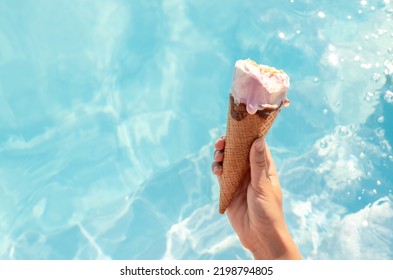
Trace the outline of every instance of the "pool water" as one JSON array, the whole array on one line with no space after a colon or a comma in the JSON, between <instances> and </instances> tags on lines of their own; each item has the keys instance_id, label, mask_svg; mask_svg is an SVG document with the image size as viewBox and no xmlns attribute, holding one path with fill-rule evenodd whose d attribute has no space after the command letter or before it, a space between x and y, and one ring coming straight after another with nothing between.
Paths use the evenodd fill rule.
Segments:
<instances>
[{"instance_id":1,"label":"pool water","mask_svg":"<svg viewBox=\"0 0 393 280\"><path fill-rule=\"evenodd\" d=\"M238 59L250 58L286 71L291 78L291 106L281 112L267 138L278 169L283 190L285 215L291 232L305 259L393 259L393 23L393 0L337 1L287 0L255 1L233 0L224 2L216 0L182 1L178 0L146 1L140 0L66 1L24 0L0 2L0 259L251 259L251 255L242 248L225 215L218 215L218 182L210 171L215 140L225 133L227 107L234 62Z\"/></svg>"}]
</instances>

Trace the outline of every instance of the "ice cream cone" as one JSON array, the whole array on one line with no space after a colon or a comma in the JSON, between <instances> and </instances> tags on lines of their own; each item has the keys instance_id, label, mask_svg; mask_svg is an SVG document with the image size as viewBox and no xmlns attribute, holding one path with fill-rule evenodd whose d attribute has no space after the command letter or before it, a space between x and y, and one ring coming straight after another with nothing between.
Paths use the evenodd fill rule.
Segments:
<instances>
[{"instance_id":1,"label":"ice cream cone","mask_svg":"<svg viewBox=\"0 0 393 280\"><path fill-rule=\"evenodd\" d=\"M244 177L250 168L249 158L249 154L253 141L259 137L265 137L268 131L272 125L281 108L259 110L254 114L249 114L246 109L246 105L242 103L238 104L234 103L234 98L230 96L227 124L223 166L222 175L218 176L220 187L220 195L219 212L223 214L231 202Z\"/></svg>"},{"instance_id":2,"label":"ice cream cone","mask_svg":"<svg viewBox=\"0 0 393 280\"><path fill-rule=\"evenodd\" d=\"M230 98L227 123L226 140L223 161L223 167L222 174L218 176L220 187L220 199L219 212L223 214L232 201L237 191L250 168L249 157L250 149L254 140L260 137L265 137L273 123L281 108L289 106L289 101L286 96L290 83L288 75L281 70L265 65L260 65L249 59L236 61L230 94Z\"/></svg>"}]
</instances>

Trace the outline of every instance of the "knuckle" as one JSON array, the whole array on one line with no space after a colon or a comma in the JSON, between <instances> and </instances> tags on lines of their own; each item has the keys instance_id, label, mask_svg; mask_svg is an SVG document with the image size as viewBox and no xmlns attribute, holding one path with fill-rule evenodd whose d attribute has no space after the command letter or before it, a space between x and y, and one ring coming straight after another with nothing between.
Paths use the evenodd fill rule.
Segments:
<instances>
[{"instance_id":1,"label":"knuckle","mask_svg":"<svg viewBox=\"0 0 393 280\"><path fill-rule=\"evenodd\" d=\"M262 156L261 158L257 158L255 161L255 165L259 168L266 168L266 162L264 158Z\"/></svg>"}]
</instances>

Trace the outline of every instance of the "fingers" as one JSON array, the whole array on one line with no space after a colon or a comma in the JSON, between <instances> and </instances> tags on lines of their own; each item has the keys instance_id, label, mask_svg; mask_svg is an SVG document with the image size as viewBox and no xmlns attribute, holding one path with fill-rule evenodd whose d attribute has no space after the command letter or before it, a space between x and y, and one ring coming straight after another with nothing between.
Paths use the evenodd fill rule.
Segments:
<instances>
[{"instance_id":1,"label":"fingers","mask_svg":"<svg viewBox=\"0 0 393 280\"><path fill-rule=\"evenodd\" d=\"M216 142L215 145L215 149L221 151L223 151L225 146L225 136L220 137Z\"/></svg>"},{"instance_id":2,"label":"fingers","mask_svg":"<svg viewBox=\"0 0 393 280\"><path fill-rule=\"evenodd\" d=\"M265 183L270 181L268 169L269 170L268 163L269 165L266 149L266 145L263 138L259 138L254 141L250 150L250 158L251 180L251 184L254 188L259 189L263 186L267 184Z\"/></svg>"},{"instance_id":3,"label":"fingers","mask_svg":"<svg viewBox=\"0 0 393 280\"><path fill-rule=\"evenodd\" d=\"M223 136L218 139L215 144L214 159L214 161L211 166L212 172L213 174L217 175L221 175L222 173L222 163L224 155L225 141L225 137Z\"/></svg>"},{"instance_id":4,"label":"fingers","mask_svg":"<svg viewBox=\"0 0 393 280\"><path fill-rule=\"evenodd\" d=\"M272 157L269 149L267 145L262 138L258 138L260 139L255 140L251 148L250 153L251 184L257 191L262 192L263 188L267 188L271 186L280 188L279 180L276 168Z\"/></svg>"},{"instance_id":5,"label":"fingers","mask_svg":"<svg viewBox=\"0 0 393 280\"><path fill-rule=\"evenodd\" d=\"M218 162L222 162L223 161L224 151L222 150L215 150L214 155L214 161Z\"/></svg>"},{"instance_id":6,"label":"fingers","mask_svg":"<svg viewBox=\"0 0 393 280\"><path fill-rule=\"evenodd\" d=\"M222 174L222 164L217 162L213 162L211 167L212 169L212 173L218 176Z\"/></svg>"},{"instance_id":7,"label":"fingers","mask_svg":"<svg viewBox=\"0 0 393 280\"><path fill-rule=\"evenodd\" d=\"M279 184L279 180L275 164L271 155L270 150L267 145L266 143L265 145L266 153L268 172L268 176L269 176L272 183L280 185Z\"/></svg>"}]
</instances>

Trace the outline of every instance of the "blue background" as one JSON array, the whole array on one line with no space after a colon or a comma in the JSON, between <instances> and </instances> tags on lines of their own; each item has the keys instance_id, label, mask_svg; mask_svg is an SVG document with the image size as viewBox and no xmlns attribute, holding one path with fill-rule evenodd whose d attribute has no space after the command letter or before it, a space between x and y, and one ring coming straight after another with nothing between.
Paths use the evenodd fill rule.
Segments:
<instances>
[{"instance_id":1,"label":"blue background","mask_svg":"<svg viewBox=\"0 0 393 280\"><path fill-rule=\"evenodd\" d=\"M178 0L148 1L137 0L69 1L32 0L0 1L0 259L248 259L252 256L242 248L226 217L218 214L218 183L210 171L214 141L225 132L228 96L235 60L247 58L285 70L291 78L290 98L292 105L281 112L267 138L280 175L284 198L284 209L289 228L304 257L310 259L392 259L393 255L393 151L393 48L393 5L391 0L347 1L274 0L269 1L219 0L182 1Z\"/></svg>"}]
</instances>

